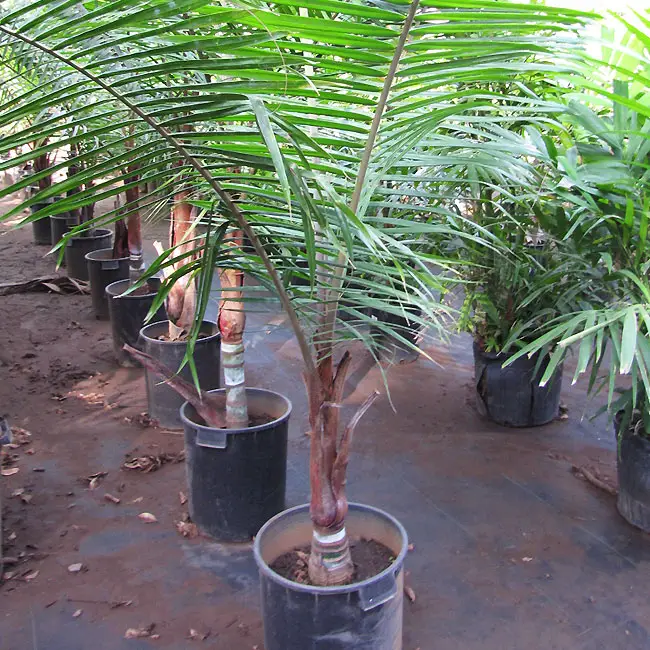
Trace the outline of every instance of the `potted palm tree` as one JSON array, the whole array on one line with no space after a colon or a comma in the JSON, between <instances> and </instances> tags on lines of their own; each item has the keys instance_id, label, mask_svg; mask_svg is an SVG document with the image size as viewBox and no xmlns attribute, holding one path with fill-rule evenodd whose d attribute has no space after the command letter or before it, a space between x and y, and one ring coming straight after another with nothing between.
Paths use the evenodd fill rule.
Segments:
<instances>
[{"instance_id":1,"label":"potted palm tree","mask_svg":"<svg viewBox=\"0 0 650 650\"><path fill-rule=\"evenodd\" d=\"M356 292L359 306L377 307L377 287L386 286L391 298L420 309L422 321L436 323L443 308L436 297L441 280L428 266L440 262L409 245L413 233L449 235L449 224L424 220L404 225L368 211L386 174L409 156L408 169L430 167L435 156L419 142L447 119L466 119L466 92L448 87L454 66L445 65L445 79L440 79L440 47L448 28L441 11L422 15L417 29L411 29L419 4L413 1L405 15L399 7L369 7L342 2L325 17L295 14L296 38L285 14L264 8L186 13L175 22L176 6L160 5L116 17L112 7L100 8L87 42L83 33L56 45L0 20L0 33L46 56L56 58L138 118L164 154L165 170L179 163L191 174L196 193L217 200L224 219L221 231L205 237L206 249L215 253L198 258L207 279L215 266L252 272L276 292L294 332L303 363L309 411L311 503L272 517L255 538L255 556L261 571L266 650L338 645L343 648L401 648L403 564L407 548L406 532L394 517L377 509L347 502L345 480L353 434L362 416L378 396L372 394L359 405L345 427L341 427L341 405L351 355L334 344L352 337L367 341L367 330L339 322L336 315L347 277L357 267L366 293ZM244 432L224 427L228 397L198 393L195 386L170 377L195 403L184 407L185 423L202 448L221 453L232 437L261 438L255 425ZM507 25L516 17L519 33L534 34L539 25L561 27L573 21L577 13L518 5L506 8ZM289 292L276 268L292 263L281 256L285 240L305 247L311 292ZM213 57L201 38L186 38L187 21L208 31L208 41L237 32L232 48L245 47L245 56ZM491 66L474 66L476 38L471 44L458 43L456 65L478 79L494 70L499 48L485 54ZM349 539L372 541L380 559L363 574L354 564ZM122 72L115 72L111 40L130 43L128 81L140 91L123 92ZM218 69L225 79L210 84L172 77L161 88L158 78L176 70L193 71ZM245 235L254 251L243 255L230 251L220 260L225 232L237 228ZM171 34L175 61L151 65L154 56L168 51L164 35ZM396 93L388 100L410 34L413 38ZM223 171L238 162L261 171L257 174L231 176ZM281 416L269 406L256 405L273 423L288 415L289 405L285 402ZM479 12L468 28L490 32L492 21ZM184 121L200 125L187 143L176 134ZM493 98L477 96L470 108L494 111ZM46 22L62 21L66 7L49 9ZM149 79L154 77L164 97L150 99ZM202 309L197 309L190 340L198 338ZM467 14L450 12L452 34ZM513 34L507 30L499 34L513 52ZM152 20L158 25L153 41L147 40ZM30 9L22 9L15 18L19 26ZM255 417L252 398L247 400L248 418ZM316 135L305 128L315 123L324 130ZM232 192L247 195L241 204L232 200ZM206 126L224 116L223 129ZM224 128L235 122L245 122L247 129ZM227 496L242 499L245 488ZM102 33L106 38L100 46L95 39ZM182 272L193 273L197 267L189 265ZM242 287L234 284L235 301ZM531 51L524 47L528 67ZM270 30L274 47L267 47ZM311 66L313 77L302 72Z\"/></svg>"},{"instance_id":2,"label":"potted palm tree","mask_svg":"<svg viewBox=\"0 0 650 650\"><path fill-rule=\"evenodd\" d=\"M549 376L572 348L578 351L574 381L583 373L589 373L589 393L607 392L606 405L598 412L608 411L616 432L619 488L617 508L626 521L650 533L650 345L650 287L646 273L650 262L647 243L649 188L645 172L646 151L650 140L650 113L642 100L647 88L639 82L615 81L613 91L605 91L593 80L601 71L607 73L608 67L604 61L600 70L595 66L591 77L582 80L582 84L601 97L596 109L591 104L592 97L586 94L569 104L566 123L573 139L561 154L568 188L564 198L574 206L565 218L548 223L558 237L570 243L593 271L574 275L571 281L587 289L579 308L553 319L541 333L507 362L512 363L554 345L555 350L541 382L547 383ZM625 51L637 52L631 59L634 65L650 63L644 46L629 33ZM647 24L636 21L637 34L647 34ZM616 387L621 375L628 379L622 387ZM619 67L615 74L625 74L626 67ZM621 18L622 25L627 28L629 24Z\"/></svg>"}]
</instances>

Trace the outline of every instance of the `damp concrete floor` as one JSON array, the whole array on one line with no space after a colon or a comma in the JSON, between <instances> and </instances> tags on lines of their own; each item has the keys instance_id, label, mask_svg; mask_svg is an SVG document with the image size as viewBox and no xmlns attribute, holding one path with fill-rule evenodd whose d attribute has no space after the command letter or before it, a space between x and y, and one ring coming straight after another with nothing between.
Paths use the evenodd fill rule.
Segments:
<instances>
[{"instance_id":1,"label":"damp concrete floor","mask_svg":"<svg viewBox=\"0 0 650 650\"><path fill-rule=\"evenodd\" d=\"M349 416L374 388L384 393L358 427L348 481L349 499L383 508L404 523L413 546L406 563L406 580L416 597L404 605L404 650L647 650L650 646L650 537L629 526L616 512L614 497L577 477L572 467L587 467L606 480L615 478L615 440L605 418L588 419L598 405L586 402L582 383L571 387L569 366L562 394L569 418L535 429L511 430L483 420L474 407L471 341L455 336L449 344L425 342L430 358L394 365L386 375L391 398L386 397L381 374L368 353L356 346L344 410ZM94 321L87 297L34 294L2 298L0 313L8 345L2 350L0 399L13 424L32 432L31 455L24 447L15 451L18 474L3 478L5 554L22 558L0 590L0 649L5 650L186 650L194 647L218 650L263 650L256 570L249 545L222 545L204 538L186 539L175 530L185 508L178 498L184 488L184 465L170 463L147 475L120 469L126 454L176 453L182 449L182 438L148 425L142 371L118 369L113 362L108 324ZM290 430L287 506L308 500L306 412L298 349L281 314L272 307L249 314L247 334L247 376L249 384L285 393L293 403ZM17 233L1 241L28 260L34 252ZM125 639L126 629L152 625L159 638ZM30 346L6 329L9 317L20 318ZM82 479L98 472L107 473L94 491ZM18 488L34 496L28 505L12 495ZM158 522L146 525L137 515L147 510ZM79 575L66 570L73 563L84 564ZM37 270L51 263L38 257L32 264ZM106 501L105 493L119 496L120 505Z\"/></svg>"}]
</instances>

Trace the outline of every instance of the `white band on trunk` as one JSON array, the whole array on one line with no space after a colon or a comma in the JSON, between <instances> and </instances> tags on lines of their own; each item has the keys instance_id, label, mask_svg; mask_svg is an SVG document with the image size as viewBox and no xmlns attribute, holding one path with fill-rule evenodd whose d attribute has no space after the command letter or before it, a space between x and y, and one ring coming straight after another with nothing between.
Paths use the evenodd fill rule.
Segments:
<instances>
[{"instance_id":1,"label":"white band on trunk","mask_svg":"<svg viewBox=\"0 0 650 650\"><path fill-rule=\"evenodd\" d=\"M244 348L243 343L232 344L221 342L221 349L222 353L227 354L231 354L242 353Z\"/></svg>"},{"instance_id":2,"label":"white band on trunk","mask_svg":"<svg viewBox=\"0 0 650 650\"><path fill-rule=\"evenodd\" d=\"M333 544L341 541L345 538L346 534L345 526L339 531L333 534L323 535L319 534L316 530L313 531L313 535L317 542L327 545L328 544Z\"/></svg>"}]
</instances>

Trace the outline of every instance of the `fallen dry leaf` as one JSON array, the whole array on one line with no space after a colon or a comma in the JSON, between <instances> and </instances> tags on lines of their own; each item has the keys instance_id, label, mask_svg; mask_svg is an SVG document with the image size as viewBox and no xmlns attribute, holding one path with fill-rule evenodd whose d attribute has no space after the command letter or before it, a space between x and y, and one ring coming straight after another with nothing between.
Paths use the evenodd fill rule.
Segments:
<instances>
[{"instance_id":1,"label":"fallen dry leaf","mask_svg":"<svg viewBox=\"0 0 650 650\"><path fill-rule=\"evenodd\" d=\"M14 532L11 532L9 536L8 537L8 541L12 541L16 540L17 536L18 535Z\"/></svg>"},{"instance_id":2,"label":"fallen dry leaf","mask_svg":"<svg viewBox=\"0 0 650 650\"><path fill-rule=\"evenodd\" d=\"M77 618L81 616L83 612L83 610L82 609L78 609L72 614L73 618Z\"/></svg>"},{"instance_id":3,"label":"fallen dry leaf","mask_svg":"<svg viewBox=\"0 0 650 650\"><path fill-rule=\"evenodd\" d=\"M107 493L104 494L104 499L114 504L120 504L122 500L118 498L111 494Z\"/></svg>"},{"instance_id":4,"label":"fallen dry leaf","mask_svg":"<svg viewBox=\"0 0 650 650\"><path fill-rule=\"evenodd\" d=\"M155 523L158 521L156 517L151 513L145 512L138 514L138 518L145 522L146 523Z\"/></svg>"},{"instance_id":5,"label":"fallen dry leaf","mask_svg":"<svg viewBox=\"0 0 650 650\"><path fill-rule=\"evenodd\" d=\"M32 571L27 574L23 576L23 580L27 582L28 582L34 579L39 575L39 570L34 570L36 571Z\"/></svg>"},{"instance_id":6,"label":"fallen dry leaf","mask_svg":"<svg viewBox=\"0 0 650 650\"><path fill-rule=\"evenodd\" d=\"M210 635L210 631L202 633L192 628L189 631L188 639L193 640L198 640L203 641L207 639Z\"/></svg>"},{"instance_id":7,"label":"fallen dry leaf","mask_svg":"<svg viewBox=\"0 0 650 650\"><path fill-rule=\"evenodd\" d=\"M92 490L96 489L99 485L101 481L109 472L97 472L79 480L83 483L87 483L89 488Z\"/></svg>"},{"instance_id":8,"label":"fallen dry leaf","mask_svg":"<svg viewBox=\"0 0 650 650\"><path fill-rule=\"evenodd\" d=\"M12 571L7 571L2 574L2 578L5 582L14 578L16 574L16 572Z\"/></svg>"},{"instance_id":9,"label":"fallen dry leaf","mask_svg":"<svg viewBox=\"0 0 650 650\"><path fill-rule=\"evenodd\" d=\"M414 590L410 587L410 586L406 585L404 587L404 591L406 595L411 603L415 603L416 599L416 595Z\"/></svg>"},{"instance_id":10,"label":"fallen dry leaf","mask_svg":"<svg viewBox=\"0 0 650 650\"><path fill-rule=\"evenodd\" d=\"M179 497L180 503L181 505L185 505L187 503L188 499L185 493L181 491L179 493Z\"/></svg>"},{"instance_id":11,"label":"fallen dry leaf","mask_svg":"<svg viewBox=\"0 0 650 650\"><path fill-rule=\"evenodd\" d=\"M133 504L139 503L143 501L143 497L138 497L134 499L130 502Z\"/></svg>"},{"instance_id":12,"label":"fallen dry leaf","mask_svg":"<svg viewBox=\"0 0 650 650\"><path fill-rule=\"evenodd\" d=\"M21 446L26 445L31 443L32 434L28 431L22 428L12 426L11 430L12 432L12 439L10 444L6 445L8 449L15 449Z\"/></svg>"},{"instance_id":13,"label":"fallen dry leaf","mask_svg":"<svg viewBox=\"0 0 650 650\"><path fill-rule=\"evenodd\" d=\"M170 463L179 463L185 461L185 453L182 451L176 454L163 453L156 455L145 455L127 460L122 465L122 469L141 471L145 473L156 471L165 464Z\"/></svg>"},{"instance_id":14,"label":"fallen dry leaf","mask_svg":"<svg viewBox=\"0 0 650 650\"><path fill-rule=\"evenodd\" d=\"M77 573L81 572L85 568L83 564L84 563L75 563L68 566L68 572L73 573Z\"/></svg>"},{"instance_id":15,"label":"fallen dry leaf","mask_svg":"<svg viewBox=\"0 0 650 650\"><path fill-rule=\"evenodd\" d=\"M17 488L11 492L11 496L14 497L18 497L22 495L25 491L25 489L23 488Z\"/></svg>"},{"instance_id":16,"label":"fallen dry leaf","mask_svg":"<svg viewBox=\"0 0 650 650\"><path fill-rule=\"evenodd\" d=\"M522 560L525 563L531 562L534 559L531 557L523 557Z\"/></svg>"},{"instance_id":17,"label":"fallen dry leaf","mask_svg":"<svg viewBox=\"0 0 650 650\"><path fill-rule=\"evenodd\" d=\"M183 536L191 539L197 537L199 534L197 526L194 523L185 521L179 521L176 525L178 532Z\"/></svg>"},{"instance_id":18,"label":"fallen dry leaf","mask_svg":"<svg viewBox=\"0 0 650 650\"><path fill-rule=\"evenodd\" d=\"M32 501L33 497L32 495L28 494L22 494L20 497L21 501L26 504L28 504Z\"/></svg>"},{"instance_id":19,"label":"fallen dry leaf","mask_svg":"<svg viewBox=\"0 0 650 650\"><path fill-rule=\"evenodd\" d=\"M0 469L0 474L5 477L8 477L16 474L19 472L19 468L15 467L11 467L13 468L5 468L1 470Z\"/></svg>"},{"instance_id":20,"label":"fallen dry leaf","mask_svg":"<svg viewBox=\"0 0 650 650\"><path fill-rule=\"evenodd\" d=\"M127 629L124 638L127 639L142 638L153 637L153 631L156 625L155 623L151 623L151 624L145 627L139 628L131 628ZM155 635L157 639L159 635Z\"/></svg>"}]
</instances>

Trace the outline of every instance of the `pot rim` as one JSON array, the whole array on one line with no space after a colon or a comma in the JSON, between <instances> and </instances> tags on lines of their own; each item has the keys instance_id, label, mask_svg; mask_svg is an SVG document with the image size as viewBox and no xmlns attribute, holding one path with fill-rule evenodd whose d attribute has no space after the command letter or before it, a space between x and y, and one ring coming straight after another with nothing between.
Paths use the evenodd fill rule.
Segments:
<instances>
[{"instance_id":1,"label":"pot rim","mask_svg":"<svg viewBox=\"0 0 650 650\"><path fill-rule=\"evenodd\" d=\"M155 326L168 325L169 319L150 323L141 328L139 335L146 340L158 345L167 346L187 346L187 341L166 341L153 338L146 333L146 330ZM208 342L221 336L217 323L207 320L203 320L202 325L208 325L214 328L214 333L197 340L197 344L200 342Z\"/></svg>"},{"instance_id":2,"label":"pot rim","mask_svg":"<svg viewBox=\"0 0 650 650\"><path fill-rule=\"evenodd\" d=\"M370 512L390 521L397 529L402 539L402 547L393 562L381 572L367 579L345 585L327 587L301 584L290 580L273 571L262 557L260 549L260 541L270 527L287 515L302 511L309 517L309 504L298 505L283 511L273 517L264 524L255 537L253 549L254 557L259 570L264 573L266 577L285 587L294 591L319 595L333 595L356 592L390 575L394 570L394 566L402 566L408 552L408 535L406 529L394 516L379 508L356 502L348 502L348 509Z\"/></svg>"},{"instance_id":3,"label":"pot rim","mask_svg":"<svg viewBox=\"0 0 650 650\"><path fill-rule=\"evenodd\" d=\"M141 299L146 298L157 295L158 289L149 293L143 294L134 295L133 293L127 295L123 295L123 290L119 293L114 293L116 290L115 285L122 283L130 283L130 279L125 279L121 280L118 280L106 286L105 293L112 298L129 299ZM151 280L156 278L150 278ZM114 288L110 291L108 290ZM128 288L128 284L126 288Z\"/></svg>"},{"instance_id":4,"label":"pot rim","mask_svg":"<svg viewBox=\"0 0 650 650\"><path fill-rule=\"evenodd\" d=\"M127 256L116 258L111 257L105 258L96 258L92 256L109 251L112 253L113 250L112 247L106 247L108 248L99 249L89 252L85 254L85 259L88 261L98 262L113 261L127 261L131 258Z\"/></svg>"},{"instance_id":5,"label":"pot rim","mask_svg":"<svg viewBox=\"0 0 650 650\"><path fill-rule=\"evenodd\" d=\"M76 235L69 237L69 240L91 240L104 238L108 235L112 235L112 231L107 228L95 228L90 231L94 234Z\"/></svg>"},{"instance_id":6,"label":"pot rim","mask_svg":"<svg viewBox=\"0 0 650 650\"><path fill-rule=\"evenodd\" d=\"M180 408L180 414L183 424L190 426L196 429L208 432L217 431L226 435L236 435L242 433L253 433L265 430L273 427L285 420L288 419L292 411L292 403L287 397L275 391L267 389L255 387L246 387L246 393L251 392L261 392L273 395L282 399L286 405L286 411L279 417L269 422L251 427L239 429L217 428L211 427L197 423L190 419L186 414L187 407L191 405L186 400ZM209 394L216 393L226 393L226 388L220 388L207 391Z\"/></svg>"}]
</instances>

